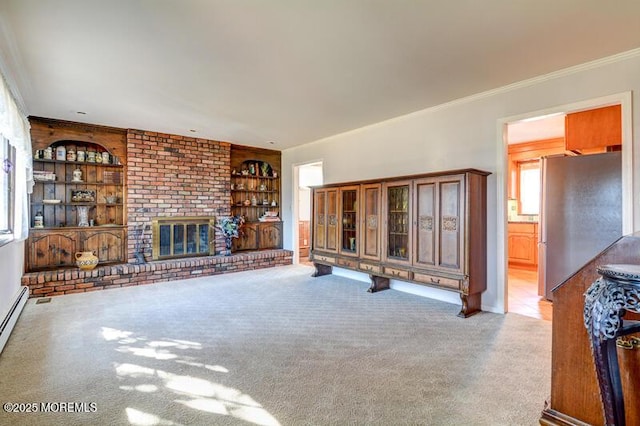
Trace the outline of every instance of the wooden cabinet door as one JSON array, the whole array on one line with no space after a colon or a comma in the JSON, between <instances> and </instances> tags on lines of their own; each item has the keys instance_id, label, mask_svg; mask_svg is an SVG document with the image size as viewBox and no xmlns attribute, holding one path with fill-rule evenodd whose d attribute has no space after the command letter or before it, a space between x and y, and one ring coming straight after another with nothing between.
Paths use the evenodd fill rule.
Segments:
<instances>
[{"instance_id":1,"label":"wooden cabinet door","mask_svg":"<svg viewBox=\"0 0 640 426\"><path fill-rule=\"evenodd\" d=\"M537 227L537 223L508 223L508 259L510 264L534 267L537 265L537 244L538 240Z\"/></svg>"},{"instance_id":2,"label":"wooden cabinet door","mask_svg":"<svg viewBox=\"0 0 640 426\"><path fill-rule=\"evenodd\" d=\"M445 270L458 273L464 273L465 223L465 179L464 175L452 175L438 178L437 183L437 206L438 222L437 253L437 262L436 266Z\"/></svg>"},{"instance_id":3,"label":"wooden cabinet door","mask_svg":"<svg viewBox=\"0 0 640 426\"><path fill-rule=\"evenodd\" d=\"M622 141L621 105L613 105L613 106L598 108L575 113L567 114L565 118L565 141L567 150L580 150L601 148L605 148L609 146L621 145Z\"/></svg>"},{"instance_id":4,"label":"wooden cabinet door","mask_svg":"<svg viewBox=\"0 0 640 426\"><path fill-rule=\"evenodd\" d=\"M258 224L254 223L245 223L242 227L241 232L239 237L233 240L233 245L232 251L247 250L254 250L258 248Z\"/></svg>"},{"instance_id":5,"label":"wooden cabinet door","mask_svg":"<svg viewBox=\"0 0 640 426\"><path fill-rule=\"evenodd\" d=\"M382 197L381 190L381 184L364 184L361 188L360 217L360 257L373 260L380 260L381 248L380 250L381 240L380 232L381 228L381 201Z\"/></svg>"},{"instance_id":6,"label":"wooden cabinet door","mask_svg":"<svg viewBox=\"0 0 640 426\"><path fill-rule=\"evenodd\" d=\"M386 183L384 185L384 196L383 201L385 222L384 225L384 240L383 245L384 249L383 258L385 261L408 265L410 264L410 253L412 236L411 191L411 180Z\"/></svg>"},{"instance_id":7,"label":"wooden cabinet door","mask_svg":"<svg viewBox=\"0 0 640 426\"><path fill-rule=\"evenodd\" d=\"M282 222L276 222L272 223L259 223L259 249L265 249L282 248Z\"/></svg>"},{"instance_id":8,"label":"wooden cabinet door","mask_svg":"<svg viewBox=\"0 0 640 426\"><path fill-rule=\"evenodd\" d=\"M414 264L420 266L432 267L436 265L437 261L437 253L438 235L436 231L438 227L437 206L437 195L438 189L437 180L432 178L428 178L415 181L414 186L414 210L415 208L413 223L415 231L415 236L412 251Z\"/></svg>"},{"instance_id":9,"label":"wooden cabinet door","mask_svg":"<svg viewBox=\"0 0 640 426\"><path fill-rule=\"evenodd\" d=\"M338 215L338 188L327 189L326 196L326 210L327 214L326 225L326 250L336 252L338 251L338 234L339 230Z\"/></svg>"},{"instance_id":10,"label":"wooden cabinet door","mask_svg":"<svg viewBox=\"0 0 640 426\"><path fill-rule=\"evenodd\" d=\"M28 270L38 270L57 267L71 266L75 265L75 253L79 251L78 236L78 231L37 231L31 230L31 234L28 244Z\"/></svg>"},{"instance_id":11,"label":"wooden cabinet door","mask_svg":"<svg viewBox=\"0 0 640 426\"><path fill-rule=\"evenodd\" d=\"M82 251L91 251L99 258L99 264L120 262L124 262L124 246L125 244L124 229L116 229L118 230L81 231Z\"/></svg>"},{"instance_id":12,"label":"wooden cabinet door","mask_svg":"<svg viewBox=\"0 0 640 426\"><path fill-rule=\"evenodd\" d=\"M313 220L312 249L318 250L322 250L326 249L326 226L327 222L326 203L326 190L322 189L313 189Z\"/></svg>"},{"instance_id":13,"label":"wooden cabinet door","mask_svg":"<svg viewBox=\"0 0 640 426\"><path fill-rule=\"evenodd\" d=\"M353 185L340 188L339 193L339 210L340 214L339 233L340 241L339 248L339 252L344 255L353 256L357 256L359 251L359 243L358 239L359 231L358 207L359 189L359 185Z\"/></svg>"}]
</instances>

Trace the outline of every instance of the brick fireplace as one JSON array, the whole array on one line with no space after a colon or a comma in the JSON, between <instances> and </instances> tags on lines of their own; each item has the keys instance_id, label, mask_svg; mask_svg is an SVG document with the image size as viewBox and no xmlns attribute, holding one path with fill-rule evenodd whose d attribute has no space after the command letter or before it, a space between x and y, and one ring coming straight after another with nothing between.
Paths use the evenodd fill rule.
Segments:
<instances>
[{"instance_id":1,"label":"brick fireplace","mask_svg":"<svg viewBox=\"0 0 640 426\"><path fill-rule=\"evenodd\" d=\"M136 242L141 245L146 259L152 259L152 235L151 224L154 217L161 216L224 216L230 214L230 143L143 131L129 130L127 134L127 208L129 236L128 241L128 262L135 263ZM224 249L224 239L216 236L214 252L218 253Z\"/></svg>"},{"instance_id":2,"label":"brick fireplace","mask_svg":"<svg viewBox=\"0 0 640 426\"><path fill-rule=\"evenodd\" d=\"M30 297L39 297L99 290L107 288L130 286L190 277L262 268L292 263L292 251L279 249L237 253L230 256L211 256L153 261L152 232L152 220L158 217L216 217L230 215L231 143L138 130L126 130L126 206L127 228L126 253L127 263L99 266L91 271L80 271L76 269L65 269L25 273L21 283L30 287ZM224 239L216 232L210 245L212 252L219 253L225 249ZM148 263L139 264L136 254L139 248Z\"/></svg>"}]
</instances>

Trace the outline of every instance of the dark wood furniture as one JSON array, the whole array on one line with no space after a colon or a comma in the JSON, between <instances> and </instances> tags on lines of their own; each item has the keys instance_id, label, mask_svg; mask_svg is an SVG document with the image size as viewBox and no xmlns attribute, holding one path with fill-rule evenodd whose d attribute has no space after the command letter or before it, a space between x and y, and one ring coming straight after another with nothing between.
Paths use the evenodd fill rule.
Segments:
<instances>
[{"instance_id":1,"label":"dark wood furniture","mask_svg":"<svg viewBox=\"0 0 640 426\"><path fill-rule=\"evenodd\" d=\"M34 117L30 117L32 143L34 151L33 169L35 173L48 172L55 174L55 180L36 180L30 200L30 216L31 226L29 238L26 245L26 271L33 271L75 266L75 253L79 251L94 251L100 260L100 264L126 262L126 130L113 128ZM77 153L75 158L56 159L55 152L60 145ZM96 226L79 226L81 209L86 209L90 220ZM91 198L78 199L76 191L87 191L91 193ZM53 159L42 158L42 151L51 148L53 152ZM44 225L36 227L36 217L41 213ZM85 152L84 161L78 161L77 151ZM108 153L107 161L102 161L102 152ZM80 170L81 180L74 173ZM89 162L89 152L93 158Z\"/></svg>"},{"instance_id":2,"label":"dark wood furniture","mask_svg":"<svg viewBox=\"0 0 640 426\"><path fill-rule=\"evenodd\" d=\"M600 393L604 410L606 425L625 426L625 412L623 394L617 355L617 340L632 333L640 331L640 321L625 321L624 317L627 311L640 313L640 265L607 265L597 268L601 277L592 284L585 295L584 320L589 335Z\"/></svg>"},{"instance_id":3,"label":"dark wood furniture","mask_svg":"<svg viewBox=\"0 0 640 426\"><path fill-rule=\"evenodd\" d=\"M280 188L281 151L235 145L231 145L231 187L230 192L231 214L245 216L245 222L239 238L233 240L233 251L254 250L282 248L283 240L283 228L280 207L281 203Z\"/></svg>"},{"instance_id":4,"label":"dark wood furniture","mask_svg":"<svg viewBox=\"0 0 640 426\"><path fill-rule=\"evenodd\" d=\"M327 185L313 188L312 243L311 259L316 267L315 277L331 273L334 266L368 273L371 280L370 293L389 288L390 278L458 292L463 304L459 316L468 317L481 309L481 294L486 288L486 177L489 173L472 169Z\"/></svg>"},{"instance_id":5,"label":"dark wood furniture","mask_svg":"<svg viewBox=\"0 0 640 426\"><path fill-rule=\"evenodd\" d=\"M593 282L599 278L597 266L609 264L637 264L640 251L640 232L623 237L599 254L575 274L553 290L553 317L551 388L551 395L544 408L539 422L543 425L604 425L604 417L588 334L584 324L583 312L584 306L584 295ZM637 383L640 376L640 350L618 348L617 352L626 412L626 426L640 426L640 388ZM629 312L624 318L632 320L640 319L640 315Z\"/></svg>"}]
</instances>

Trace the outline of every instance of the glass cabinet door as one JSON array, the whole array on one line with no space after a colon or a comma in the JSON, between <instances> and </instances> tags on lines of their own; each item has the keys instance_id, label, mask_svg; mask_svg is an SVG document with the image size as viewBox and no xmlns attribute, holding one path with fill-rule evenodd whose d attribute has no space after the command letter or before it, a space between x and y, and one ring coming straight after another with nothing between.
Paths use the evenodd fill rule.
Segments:
<instances>
[{"instance_id":1,"label":"glass cabinet door","mask_svg":"<svg viewBox=\"0 0 640 426\"><path fill-rule=\"evenodd\" d=\"M340 252L346 254L357 255L358 251L358 192L359 186L345 187L340 190L341 201L341 220L340 243Z\"/></svg>"},{"instance_id":2,"label":"glass cabinet door","mask_svg":"<svg viewBox=\"0 0 640 426\"><path fill-rule=\"evenodd\" d=\"M325 190L315 190L314 193L313 209L314 209L313 215L314 219L313 240L313 249L326 249L326 194Z\"/></svg>"},{"instance_id":3,"label":"glass cabinet door","mask_svg":"<svg viewBox=\"0 0 640 426\"><path fill-rule=\"evenodd\" d=\"M326 250L333 251L338 251L338 189L336 188L326 189Z\"/></svg>"},{"instance_id":4,"label":"glass cabinet door","mask_svg":"<svg viewBox=\"0 0 640 426\"><path fill-rule=\"evenodd\" d=\"M380 233L381 225L380 227L381 219L380 215L381 205L381 184L362 184L361 219L361 225L360 232L361 236L360 257L367 258L373 260L379 260L381 255L380 250L380 243L381 237Z\"/></svg>"},{"instance_id":5,"label":"glass cabinet door","mask_svg":"<svg viewBox=\"0 0 640 426\"><path fill-rule=\"evenodd\" d=\"M394 261L409 261L410 233L411 225L409 211L409 196L410 188L409 183L402 185L386 186L386 208L387 218L386 241L386 259Z\"/></svg>"}]
</instances>

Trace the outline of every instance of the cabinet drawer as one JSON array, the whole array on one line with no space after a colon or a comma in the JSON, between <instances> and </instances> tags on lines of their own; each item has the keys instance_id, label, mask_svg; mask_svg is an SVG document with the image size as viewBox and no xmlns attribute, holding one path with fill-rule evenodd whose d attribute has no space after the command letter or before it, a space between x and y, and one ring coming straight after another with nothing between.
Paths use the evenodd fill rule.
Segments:
<instances>
[{"instance_id":1,"label":"cabinet drawer","mask_svg":"<svg viewBox=\"0 0 640 426\"><path fill-rule=\"evenodd\" d=\"M395 278L408 279L406 280L410 279L410 276L411 272L409 271L394 268L384 267L384 273L391 276Z\"/></svg>"},{"instance_id":2,"label":"cabinet drawer","mask_svg":"<svg viewBox=\"0 0 640 426\"><path fill-rule=\"evenodd\" d=\"M335 263L335 258L331 256L321 255L316 255L313 255L313 261L314 261L333 264Z\"/></svg>"},{"instance_id":3,"label":"cabinet drawer","mask_svg":"<svg viewBox=\"0 0 640 426\"><path fill-rule=\"evenodd\" d=\"M378 265L373 265L365 263L360 263L359 265L359 269L366 272L373 273L380 273L381 269L382 268Z\"/></svg>"},{"instance_id":4,"label":"cabinet drawer","mask_svg":"<svg viewBox=\"0 0 640 426\"><path fill-rule=\"evenodd\" d=\"M415 272L414 275L414 280L418 282L423 283L455 289L460 289L460 280L453 279L449 278L441 277L433 275Z\"/></svg>"},{"instance_id":5,"label":"cabinet drawer","mask_svg":"<svg viewBox=\"0 0 640 426\"><path fill-rule=\"evenodd\" d=\"M532 234L536 233L537 223L533 222L532 223L510 222L508 225L508 233L521 233Z\"/></svg>"},{"instance_id":6,"label":"cabinet drawer","mask_svg":"<svg viewBox=\"0 0 640 426\"><path fill-rule=\"evenodd\" d=\"M356 269L358 263L354 260L345 259L341 258L336 259L336 261L337 265L353 269Z\"/></svg>"}]
</instances>

